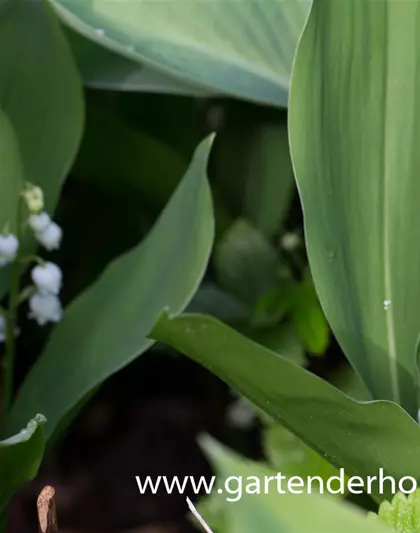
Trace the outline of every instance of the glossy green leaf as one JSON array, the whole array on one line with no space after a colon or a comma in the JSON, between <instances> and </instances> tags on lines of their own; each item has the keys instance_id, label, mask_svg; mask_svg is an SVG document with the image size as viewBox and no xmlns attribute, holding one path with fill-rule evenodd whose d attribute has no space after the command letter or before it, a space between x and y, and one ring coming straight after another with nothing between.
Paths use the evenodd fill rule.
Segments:
<instances>
[{"instance_id":1,"label":"glossy green leaf","mask_svg":"<svg viewBox=\"0 0 420 533\"><path fill-rule=\"evenodd\" d=\"M414 353L419 332L420 296L420 278L418 274L420 259L420 226L418 222L418 206L420 202L420 151L416 148L420 137L420 57L418 53L420 30L420 3L388 0L339 2L335 0L315 0L295 61L290 104L290 132L292 156L304 211L307 244L313 278L328 320L343 349L362 377L375 399L394 399L416 417L418 406L414 379L416 367Z\"/></svg>"},{"instance_id":2,"label":"glossy green leaf","mask_svg":"<svg viewBox=\"0 0 420 533\"><path fill-rule=\"evenodd\" d=\"M224 480L231 477L230 490L242 496L236 503L227 503L226 498L235 499L236 495L231 495L226 492L223 482L219 485L221 492L214 491L209 500L216 500L212 506L218 510L217 523L222 524L222 528L215 530L224 533L297 533L334 533L338 532L349 533L356 531L363 533L385 533L390 530L380 523L368 521L360 509L326 495L306 494L294 495L290 493L280 495L277 491L277 482L274 478L268 485L267 493L265 493L266 478L277 474L262 465L242 458L213 440L205 439L204 446L213 463L219 479ZM204 502L204 514L209 506ZM209 520L215 515L210 514Z\"/></svg>"},{"instance_id":3,"label":"glossy green leaf","mask_svg":"<svg viewBox=\"0 0 420 533\"><path fill-rule=\"evenodd\" d=\"M146 239L131 251L114 261L97 281L65 309L64 321L55 328L44 351L24 382L11 413L8 427L17 427L31 409L41 410L48 417L47 436L51 436L61 419L91 390L146 350L153 342L147 335L163 309L168 307L174 313L180 312L187 304L196 290L206 267L213 240L213 220L210 193L206 177L206 169L211 143L210 137L199 146L187 173L156 224Z\"/></svg>"},{"instance_id":4,"label":"glossy green leaf","mask_svg":"<svg viewBox=\"0 0 420 533\"><path fill-rule=\"evenodd\" d=\"M291 68L295 48L305 20L309 3L305 0L270 0L263 2L252 0L241 2L220 1L216 2L167 2L161 3L139 0L135 2L110 2L106 0L98 0L94 2L75 2L71 0L51 0L62 20L79 33L115 52L205 90L278 106L286 106Z\"/></svg>"},{"instance_id":5,"label":"glossy green leaf","mask_svg":"<svg viewBox=\"0 0 420 533\"><path fill-rule=\"evenodd\" d=\"M204 97L212 96L211 92L203 90L196 86L185 82L112 51L66 27L66 34L85 85L95 89L145 92Z\"/></svg>"},{"instance_id":6,"label":"glossy green leaf","mask_svg":"<svg viewBox=\"0 0 420 533\"><path fill-rule=\"evenodd\" d=\"M151 334L153 338L174 347L208 368L295 434L334 465L345 469L347 475L378 476L379 469L383 468L385 473L400 478L407 475L420 479L420 467L417 451L420 445L420 427L399 405L386 401L366 403L354 401L326 382L275 353L255 343L213 318L199 315L186 315L171 319L165 314L159 321ZM384 483L382 491L377 479L372 482L372 495L378 499L389 497L392 489L391 483Z\"/></svg>"},{"instance_id":7,"label":"glossy green leaf","mask_svg":"<svg viewBox=\"0 0 420 533\"><path fill-rule=\"evenodd\" d=\"M18 199L23 182L22 177L22 169L19 152L15 135L9 120L5 114L0 109L0 188L1 192L0 197L0 234L4 229L8 228L13 232L16 228Z\"/></svg>"},{"instance_id":8,"label":"glossy green leaf","mask_svg":"<svg viewBox=\"0 0 420 533\"><path fill-rule=\"evenodd\" d=\"M0 514L1 514L13 493L21 484L33 478L36 474L42 459L44 448L44 439L43 426L46 420L42 415L38 415L28 423L27 427L15 435L0 442Z\"/></svg>"},{"instance_id":9,"label":"glossy green leaf","mask_svg":"<svg viewBox=\"0 0 420 533\"><path fill-rule=\"evenodd\" d=\"M63 36L55 15L44 1L29 2L25 0L2 0L0 7L0 108L7 117L13 130L21 160L24 180L41 186L44 190L47 208L51 211L55 206L64 179L75 155L82 131L83 114L82 91L80 80L66 41ZM6 289L7 271L3 271L0 277L0 294ZM7 179L2 175L1 180Z\"/></svg>"}]
</instances>

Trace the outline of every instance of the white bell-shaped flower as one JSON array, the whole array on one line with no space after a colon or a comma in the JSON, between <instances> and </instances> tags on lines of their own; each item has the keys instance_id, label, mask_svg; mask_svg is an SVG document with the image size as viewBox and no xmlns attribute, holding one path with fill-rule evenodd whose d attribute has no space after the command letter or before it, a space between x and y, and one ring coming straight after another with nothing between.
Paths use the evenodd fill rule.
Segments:
<instances>
[{"instance_id":1,"label":"white bell-shaped flower","mask_svg":"<svg viewBox=\"0 0 420 533\"><path fill-rule=\"evenodd\" d=\"M62 318L63 313L61 303L59 299L56 295L35 293L29 300L29 304L30 312L28 316L36 321L41 327L49 322L59 322Z\"/></svg>"},{"instance_id":2,"label":"white bell-shaped flower","mask_svg":"<svg viewBox=\"0 0 420 533\"><path fill-rule=\"evenodd\" d=\"M50 251L53 250L58 249L60 246L62 238L62 230L59 225L54 222L50 222L44 230L36 233L36 237L39 243L45 248Z\"/></svg>"},{"instance_id":3,"label":"white bell-shaped flower","mask_svg":"<svg viewBox=\"0 0 420 533\"><path fill-rule=\"evenodd\" d=\"M31 213L37 213L41 212L44 208L44 197L42 189L40 187L29 185L22 194L26 202L28 208Z\"/></svg>"},{"instance_id":4,"label":"white bell-shaped flower","mask_svg":"<svg viewBox=\"0 0 420 533\"><path fill-rule=\"evenodd\" d=\"M2 315L0 315L0 342L4 342L6 339L6 320L4 316Z\"/></svg>"},{"instance_id":5,"label":"white bell-shaped flower","mask_svg":"<svg viewBox=\"0 0 420 533\"><path fill-rule=\"evenodd\" d=\"M58 295L60 291L62 282L62 270L55 264L47 261L45 264L36 266L32 269L31 276L33 281L36 286L38 292L43 295L51 294Z\"/></svg>"},{"instance_id":6,"label":"white bell-shaped flower","mask_svg":"<svg viewBox=\"0 0 420 533\"><path fill-rule=\"evenodd\" d=\"M6 235L0 235L0 266L3 266L12 262L15 260L19 246L19 242L15 235L11 234Z\"/></svg>"},{"instance_id":7,"label":"white bell-shaped flower","mask_svg":"<svg viewBox=\"0 0 420 533\"><path fill-rule=\"evenodd\" d=\"M45 231L51 222L49 215L44 211L38 214L34 214L29 217L28 222L29 227L36 233L41 233Z\"/></svg>"}]
</instances>

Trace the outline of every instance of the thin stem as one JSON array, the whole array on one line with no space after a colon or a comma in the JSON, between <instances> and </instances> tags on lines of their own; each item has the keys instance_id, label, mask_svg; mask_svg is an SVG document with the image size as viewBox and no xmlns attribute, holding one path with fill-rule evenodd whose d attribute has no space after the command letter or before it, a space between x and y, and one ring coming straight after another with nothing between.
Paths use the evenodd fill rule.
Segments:
<instances>
[{"instance_id":1,"label":"thin stem","mask_svg":"<svg viewBox=\"0 0 420 533\"><path fill-rule=\"evenodd\" d=\"M14 373L14 367L16 348L16 341L17 311L19 299L20 287L20 278L21 270L19 253L20 253L23 230L22 215L23 202L19 201L18 209L17 226L16 236L19 243L19 247L17 256L11 267L11 278L8 309L6 315L6 349L4 367L4 408L3 415L5 416L9 413L13 399Z\"/></svg>"},{"instance_id":2,"label":"thin stem","mask_svg":"<svg viewBox=\"0 0 420 533\"><path fill-rule=\"evenodd\" d=\"M196 508L189 498L188 497L186 498L187 504L191 512L195 517L202 527L205 532L208 533L213 533L209 526L205 521Z\"/></svg>"}]
</instances>

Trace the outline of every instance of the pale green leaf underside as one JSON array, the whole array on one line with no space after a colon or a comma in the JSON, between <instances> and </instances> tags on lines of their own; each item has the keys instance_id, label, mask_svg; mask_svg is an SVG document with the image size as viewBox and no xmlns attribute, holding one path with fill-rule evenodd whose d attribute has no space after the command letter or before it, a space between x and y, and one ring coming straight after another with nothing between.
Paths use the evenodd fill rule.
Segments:
<instances>
[{"instance_id":1,"label":"pale green leaf underside","mask_svg":"<svg viewBox=\"0 0 420 533\"><path fill-rule=\"evenodd\" d=\"M333 330L349 358L364 380L374 398L396 400L414 416L418 413L414 381L415 369L414 352L419 331L420 301L420 228L418 210L420 202L420 151L417 146L420 136L420 55L420 2L390 0L341 2L334 0L315 0L310 17L298 49L292 83L290 106L290 135L293 160L304 211L307 243L312 273L320 299Z\"/></svg>"},{"instance_id":2,"label":"pale green leaf underside","mask_svg":"<svg viewBox=\"0 0 420 533\"><path fill-rule=\"evenodd\" d=\"M44 425L45 419L42 415L38 415L28 423L26 428L21 430L19 433L0 442L0 515L15 489L24 482L33 478L36 474L42 459L44 448L44 438L42 426Z\"/></svg>"},{"instance_id":3,"label":"pale green leaf underside","mask_svg":"<svg viewBox=\"0 0 420 533\"><path fill-rule=\"evenodd\" d=\"M105 0L78 2L70 0L51 0L62 20L82 35L132 60L137 61L200 89L277 106L287 106L289 82L293 57L298 39L306 17L309 4L308 0L246 0L242 1L218 0L210 2L198 0L192 0L180 2L175 0L163 1L138 0L129 2L112 2Z\"/></svg>"},{"instance_id":4,"label":"pale green leaf underside","mask_svg":"<svg viewBox=\"0 0 420 533\"><path fill-rule=\"evenodd\" d=\"M201 97L209 97L216 94L209 91L204 90L194 84L190 84L133 60L110 50L66 27L66 34L85 85L95 89L146 92Z\"/></svg>"},{"instance_id":5,"label":"pale green leaf underside","mask_svg":"<svg viewBox=\"0 0 420 533\"><path fill-rule=\"evenodd\" d=\"M207 162L212 142L210 137L200 145L184 178L157 222L146 239L131 251L116 260L109 266L98 280L66 308L63 321L54 330L44 351L27 377L14 404L7 426L13 429L20 425L30 411L36 410L45 414L48 419L46 433L49 438L60 422L78 402L108 377L126 365L143 352L154 342L147 336L163 309L167 308L176 314L186 306L195 292L205 270L212 245L214 228L210 191L206 177Z\"/></svg>"},{"instance_id":6,"label":"pale green leaf underside","mask_svg":"<svg viewBox=\"0 0 420 533\"><path fill-rule=\"evenodd\" d=\"M406 475L420 479L420 464L418 460L418 451L420 444L420 427L403 409L394 403L386 401L364 403L353 400L326 382L271 351L255 343L213 318L200 315L184 315L171 319L163 315L152 332L153 338L174 347L208 368L272 417L280 422L334 465L345 469L347 475L377 476L380 468L397 479ZM384 484L384 494L380 494L377 479L372 486L372 495L378 499L391 496L391 484Z\"/></svg>"}]
</instances>

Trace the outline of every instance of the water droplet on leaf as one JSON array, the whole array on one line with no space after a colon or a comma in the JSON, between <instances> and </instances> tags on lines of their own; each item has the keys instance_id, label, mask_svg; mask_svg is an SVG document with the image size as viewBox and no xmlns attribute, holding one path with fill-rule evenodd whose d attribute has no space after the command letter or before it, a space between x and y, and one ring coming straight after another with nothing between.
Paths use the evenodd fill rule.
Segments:
<instances>
[{"instance_id":1,"label":"water droplet on leaf","mask_svg":"<svg viewBox=\"0 0 420 533\"><path fill-rule=\"evenodd\" d=\"M391 300L387 299L385 300L384 300L383 304L384 310L388 310L391 304Z\"/></svg>"}]
</instances>

